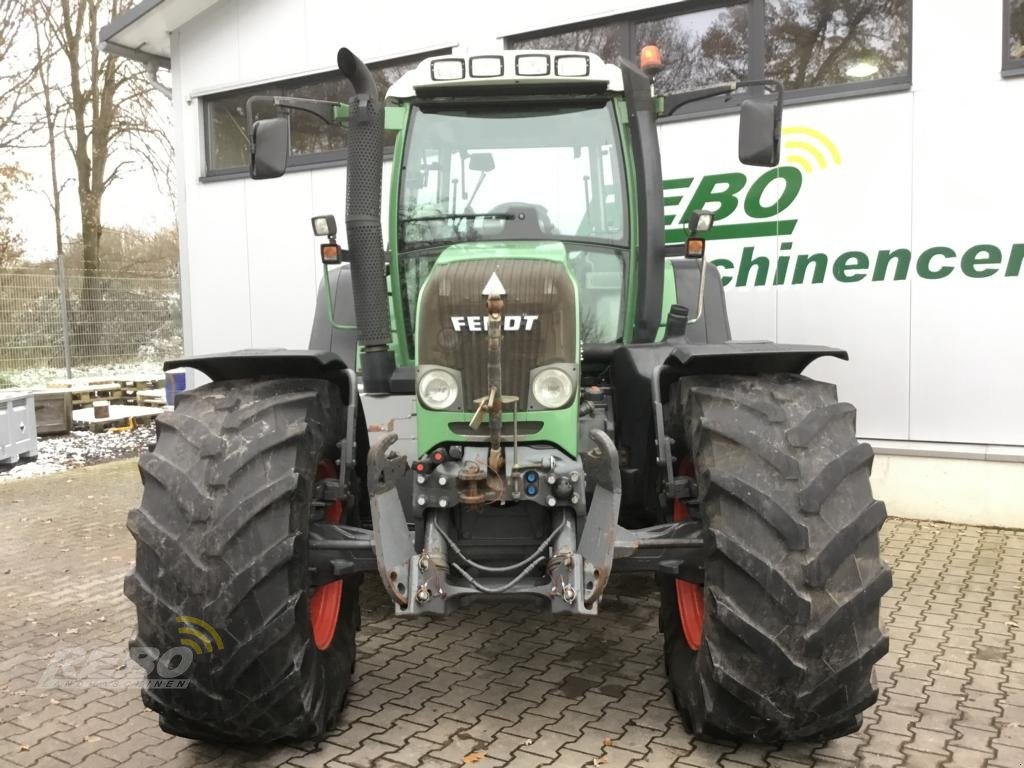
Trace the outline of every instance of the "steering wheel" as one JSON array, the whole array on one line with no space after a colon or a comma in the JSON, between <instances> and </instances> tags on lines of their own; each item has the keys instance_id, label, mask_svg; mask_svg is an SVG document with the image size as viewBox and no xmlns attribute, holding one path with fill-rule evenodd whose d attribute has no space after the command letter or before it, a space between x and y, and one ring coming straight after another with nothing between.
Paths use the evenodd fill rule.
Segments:
<instances>
[{"instance_id":1,"label":"steering wheel","mask_svg":"<svg viewBox=\"0 0 1024 768\"><path fill-rule=\"evenodd\" d=\"M547 210L544 206L522 202L507 202L496 206L488 212L492 214L514 214L528 212L534 213L538 229L542 234L553 235L560 234L553 224ZM515 221L507 221L506 226L511 225L515 226Z\"/></svg>"}]
</instances>

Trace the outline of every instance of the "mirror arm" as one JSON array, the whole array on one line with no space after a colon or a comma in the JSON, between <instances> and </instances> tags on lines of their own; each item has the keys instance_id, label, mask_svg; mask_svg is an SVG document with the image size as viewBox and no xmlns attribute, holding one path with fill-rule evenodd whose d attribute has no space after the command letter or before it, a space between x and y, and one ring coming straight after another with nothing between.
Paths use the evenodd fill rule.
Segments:
<instances>
[{"instance_id":1,"label":"mirror arm","mask_svg":"<svg viewBox=\"0 0 1024 768\"><path fill-rule=\"evenodd\" d=\"M712 86L684 93L672 94L663 96L664 104L663 116L669 116L685 105L709 98L732 93L739 87L738 83L732 82Z\"/></svg>"},{"instance_id":2,"label":"mirror arm","mask_svg":"<svg viewBox=\"0 0 1024 768\"><path fill-rule=\"evenodd\" d=\"M739 89L760 86L767 87L769 91L774 91L781 108L783 97L783 87L780 81L774 80L753 80L749 81L736 81L724 83L684 93L666 95L662 97L664 108L661 116L671 116L679 109L688 104L722 95L730 95Z\"/></svg>"},{"instance_id":3,"label":"mirror arm","mask_svg":"<svg viewBox=\"0 0 1024 768\"><path fill-rule=\"evenodd\" d=\"M780 80L766 79L764 80L759 80L741 81L736 84L737 88L764 87L771 93L775 94L777 105L781 111L783 105L784 87Z\"/></svg>"},{"instance_id":4,"label":"mirror arm","mask_svg":"<svg viewBox=\"0 0 1024 768\"><path fill-rule=\"evenodd\" d=\"M246 103L246 113L247 121L250 127L253 123L254 112L256 107L267 108L271 107L281 110L295 110L304 112L314 115L325 123L330 124L337 122L335 109L336 103L328 101L290 97L257 95L249 98Z\"/></svg>"}]
</instances>

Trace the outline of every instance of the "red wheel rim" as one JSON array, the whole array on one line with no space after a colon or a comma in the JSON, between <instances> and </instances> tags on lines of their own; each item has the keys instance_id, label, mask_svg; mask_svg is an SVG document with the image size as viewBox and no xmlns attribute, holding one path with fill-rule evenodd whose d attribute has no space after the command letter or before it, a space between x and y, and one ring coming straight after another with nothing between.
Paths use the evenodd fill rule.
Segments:
<instances>
[{"instance_id":1,"label":"red wheel rim","mask_svg":"<svg viewBox=\"0 0 1024 768\"><path fill-rule=\"evenodd\" d=\"M311 624L314 643L318 649L324 650L331 645L335 633L343 595L343 583L341 579L320 586L315 589L309 603ZM330 523L341 523L344 510L341 500L336 500L325 512L324 521ZM337 472L332 462L324 460L318 464L316 478L318 480L337 477Z\"/></svg>"},{"instance_id":2,"label":"red wheel rim","mask_svg":"<svg viewBox=\"0 0 1024 768\"><path fill-rule=\"evenodd\" d=\"M675 585L677 604L683 635L690 650L697 651L701 647L704 618L704 603L703 586L680 579L676 579ZM674 499L673 518L675 522L688 519L689 515L685 503L678 499ZM694 473L692 461L684 460L679 465L678 474L692 477Z\"/></svg>"}]
</instances>

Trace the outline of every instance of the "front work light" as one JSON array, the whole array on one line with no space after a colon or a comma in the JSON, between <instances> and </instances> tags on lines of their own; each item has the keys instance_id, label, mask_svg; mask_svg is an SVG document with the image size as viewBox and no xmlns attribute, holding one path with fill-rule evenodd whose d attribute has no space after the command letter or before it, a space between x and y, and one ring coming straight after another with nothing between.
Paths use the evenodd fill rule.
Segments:
<instances>
[{"instance_id":1,"label":"front work light","mask_svg":"<svg viewBox=\"0 0 1024 768\"><path fill-rule=\"evenodd\" d=\"M454 376L446 370L440 369L429 369L421 375L417 389L420 400L424 406L433 410L444 410L451 407L456 401L459 395L458 384Z\"/></svg>"},{"instance_id":2,"label":"front work light","mask_svg":"<svg viewBox=\"0 0 1024 768\"><path fill-rule=\"evenodd\" d=\"M556 409L565 406L570 400L574 393L574 385L572 379L564 370L554 367L541 370L535 375L531 387L531 393L536 404L545 409Z\"/></svg>"},{"instance_id":3,"label":"front work light","mask_svg":"<svg viewBox=\"0 0 1024 768\"><path fill-rule=\"evenodd\" d=\"M693 235L706 232L710 230L713 224L715 215L709 211L699 210L692 212L689 223L689 233Z\"/></svg>"},{"instance_id":4,"label":"front work light","mask_svg":"<svg viewBox=\"0 0 1024 768\"><path fill-rule=\"evenodd\" d=\"M447 81L463 79L465 76L465 63L463 59L457 58L438 59L431 63L431 76L434 81Z\"/></svg>"},{"instance_id":5,"label":"front work light","mask_svg":"<svg viewBox=\"0 0 1024 768\"><path fill-rule=\"evenodd\" d=\"M314 216L311 221L315 236L334 238L337 233L337 227L334 215Z\"/></svg>"}]
</instances>

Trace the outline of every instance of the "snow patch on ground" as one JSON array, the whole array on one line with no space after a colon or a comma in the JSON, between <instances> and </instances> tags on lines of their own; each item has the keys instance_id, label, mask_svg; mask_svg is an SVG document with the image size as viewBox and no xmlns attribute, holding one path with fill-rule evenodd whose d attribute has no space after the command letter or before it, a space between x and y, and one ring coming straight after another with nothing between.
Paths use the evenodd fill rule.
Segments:
<instances>
[{"instance_id":1,"label":"snow patch on ground","mask_svg":"<svg viewBox=\"0 0 1024 768\"><path fill-rule=\"evenodd\" d=\"M72 367L72 374L75 379L97 379L108 378L115 380L133 378L159 380L164 380L164 373L160 362L136 362L132 363L98 365L85 367ZM39 368L19 371L0 371L0 388L25 391L44 387L51 381L66 380L66 369Z\"/></svg>"},{"instance_id":2,"label":"snow patch on ground","mask_svg":"<svg viewBox=\"0 0 1024 768\"><path fill-rule=\"evenodd\" d=\"M155 423L141 425L131 432L104 432L74 431L66 435L38 438L39 457L34 460L23 460L18 464L8 469L0 467L0 483L13 479L53 474L73 468L142 455L155 440Z\"/></svg>"}]
</instances>

